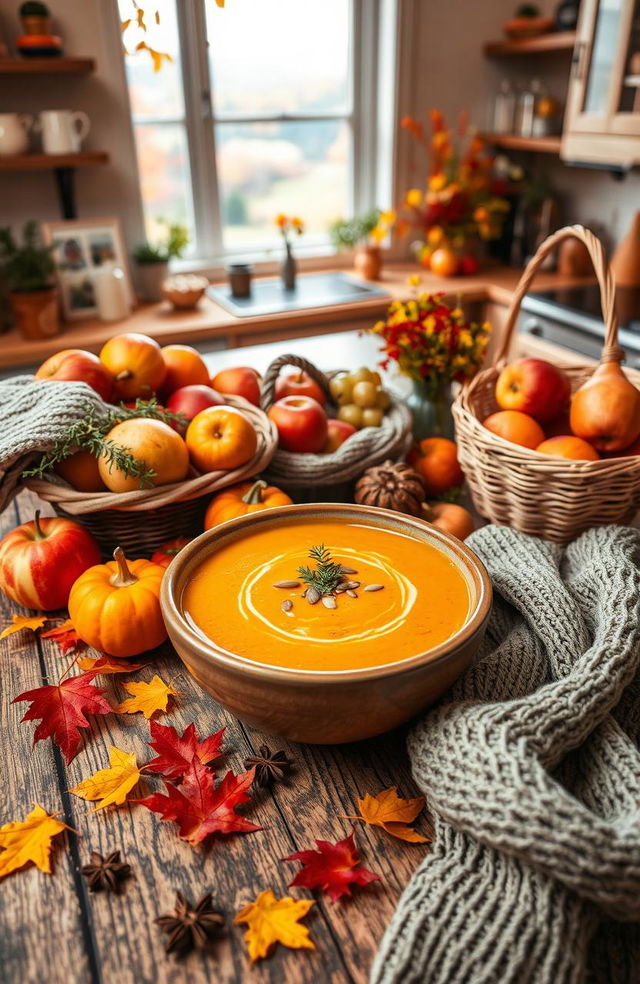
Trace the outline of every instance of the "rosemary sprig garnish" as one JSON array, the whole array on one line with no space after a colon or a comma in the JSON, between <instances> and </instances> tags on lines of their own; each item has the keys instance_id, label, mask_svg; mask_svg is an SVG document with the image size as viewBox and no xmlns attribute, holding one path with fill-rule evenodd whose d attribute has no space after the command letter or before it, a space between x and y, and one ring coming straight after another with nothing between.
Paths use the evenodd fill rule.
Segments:
<instances>
[{"instance_id":1,"label":"rosemary sprig garnish","mask_svg":"<svg viewBox=\"0 0 640 984\"><path fill-rule=\"evenodd\" d=\"M57 463L66 459L79 450L87 450L94 458L103 457L110 469L119 469L128 477L139 478L140 489L152 486L156 473L134 457L129 450L105 437L117 423L134 418L147 418L159 420L167 423L176 422L182 425L186 423L184 416L174 414L160 406L155 398L148 400L137 399L135 407L130 408L120 405L99 410L89 401L83 406L81 418L69 425L62 437L55 443L52 449L44 454L37 466L23 472L23 477L43 478Z\"/></svg>"},{"instance_id":2,"label":"rosemary sprig garnish","mask_svg":"<svg viewBox=\"0 0 640 984\"><path fill-rule=\"evenodd\" d=\"M332 594L344 578L344 573L340 564L335 563L331 558L330 552L323 543L310 549L309 557L317 563L315 570L305 566L299 567L297 573L309 588L315 588L319 595L324 596Z\"/></svg>"}]
</instances>

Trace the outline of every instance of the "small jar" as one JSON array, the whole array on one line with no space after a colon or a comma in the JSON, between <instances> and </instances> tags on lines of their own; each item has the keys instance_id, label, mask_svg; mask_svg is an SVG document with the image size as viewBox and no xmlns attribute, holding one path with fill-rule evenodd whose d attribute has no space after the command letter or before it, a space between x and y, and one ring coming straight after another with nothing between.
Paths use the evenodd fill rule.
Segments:
<instances>
[{"instance_id":1,"label":"small jar","mask_svg":"<svg viewBox=\"0 0 640 984\"><path fill-rule=\"evenodd\" d=\"M94 288L99 317L104 321L117 321L125 319L130 313L127 288L123 271L119 267L107 265L95 272L94 279Z\"/></svg>"},{"instance_id":2,"label":"small jar","mask_svg":"<svg viewBox=\"0 0 640 984\"><path fill-rule=\"evenodd\" d=\"M516 104L516 94L510 81L505 78L501 83L499 91L495 99L492 126L492 133L503 135L508 135L514 133L514 123Z\"/></svg>"},{"instance_id":3,"label":"small jar","mask_svg":"<svg viewBox=\"0 0 640 984\"><path fill-rule=\"evenodd\" d=\"M250 264L244 263L232 263L227 266L226 270L228 277L232 296L236 298L248 298L251 294L251 281L253 272L253 268Z\"/></svg>"}]
</instances>

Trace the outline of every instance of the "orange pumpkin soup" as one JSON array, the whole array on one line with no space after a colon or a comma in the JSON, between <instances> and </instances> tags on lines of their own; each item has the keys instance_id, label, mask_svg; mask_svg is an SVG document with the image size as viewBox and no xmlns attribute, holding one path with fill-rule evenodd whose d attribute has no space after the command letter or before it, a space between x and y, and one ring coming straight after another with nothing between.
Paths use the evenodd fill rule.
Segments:
<instances>
[{"instance_id":1,"label":"orange pumpkin soup","mask_svg":"<svg viewBox=\"0 0 640 984\"><path fill-rule=\"evenodd\" d=\"M411 536L358 523L328 521L291 523L253 533L221 547L196 568L185 588L182 599L183 613L193 628L227 652L263 664L317 671L347 670L389 664L423 652L447 640L465 624L470 612L470 592L464 576L454 560L443 551ZM323 544L329 552L331 562L347 569L329 600L312 603L302 593L311 589L298 569L304 567L316 574L317 562L309 556L310 548Z\"/></svg>"}]
</instances>

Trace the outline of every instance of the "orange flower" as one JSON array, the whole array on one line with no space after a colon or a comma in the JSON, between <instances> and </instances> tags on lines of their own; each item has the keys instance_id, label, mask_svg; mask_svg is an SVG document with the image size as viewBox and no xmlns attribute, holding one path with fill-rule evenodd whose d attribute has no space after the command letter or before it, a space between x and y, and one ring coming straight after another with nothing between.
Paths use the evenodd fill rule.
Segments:
<instances>
[{"instance_id":1,"label":"orange flower","mask_svg":"<svg viewBox=\"0 0 640 984\"><path fill-rule=\"evenodd\" d=\"M444 129L444 119L443 115L440 110L435 109L430 111L430 117L433 131L438 132Z\"/></svg>"},{"instance_id":2,"label":"orange flower","mask_svg":"<svg viewBox=\"0 0 640 984\"><path fill-rule=\"evenodd\" d=\"M421 141L424 139L424 131L421 123L411 116L404 116L401 121L401 126L413 135L417 139Z\"/></svg>"},{"instance_id":3,"label":"orange flower","mask_svg":"<svg viewBox=\"0 0 640 984\"><path fill-rule=\"evenodd\" d=\"M301 218L293 216L290 221L292 226L295 230L298 235L302 234L304 230L304 222Z\"/></svg>"},{"instance_id":4,"label":"orange flower","mask_svg":"<svg viewBox=\"0 0 640 984\"><path fill-rule=\"evenodd\" d=\"M275 224L281 229L285 228L288 222L288 219L286 215L280 212L275 218Z\"/></svg>"},{"instance_id":5,"label":"orange flower","mask_svg":"<svg viewBox=\"0 0 640 984\"><path fill-rule=\"evenodd\" d=\"M440 191L446 186L447 180L446 175L441 172L439 172L429 177L429 190L436 192Z\"/></svg>"},{"instance_id":6,"label":"orange flower","mask_svg":"<svg viewBox=\"0 0 640 984\"><path fill-rule=\"evenodd\" d=\"M436 150L444 150L448 148L450 140L450 135L448 131L443 130L439 130L434 133L433 140L433 145Z\"/></svg>"}]
</instances>

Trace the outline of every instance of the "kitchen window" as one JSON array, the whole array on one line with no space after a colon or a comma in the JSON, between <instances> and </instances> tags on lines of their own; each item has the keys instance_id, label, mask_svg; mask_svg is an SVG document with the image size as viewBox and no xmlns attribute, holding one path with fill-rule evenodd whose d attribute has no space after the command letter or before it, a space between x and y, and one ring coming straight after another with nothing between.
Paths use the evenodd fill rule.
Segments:
<instances>
[{"instance_id":1,"label":"kitchen window","mask_svg":"<svg viewBox=\"0 0 640 984\"><path fill-rule=\"evenodd\" d=\"M280 212L304 218L305 234L296 244L297 252L310 255L326 251L329 242L327 228L333 219L391 202L392 102L384 93L392 90L396 6L394 0L325 0L320 4L289 0L228 0L222 9L212 0L154 0L146 5L147 32L135 36L170 57L156 73L148 50L129 53L125 60L147 238L162 238L162 220L185 222L192 236L191 257L215 263L231 256L264 258L280 245L273 219ZM118 0L121 18L132 16L131 0Z\"/></svg>"}]
</instances>

